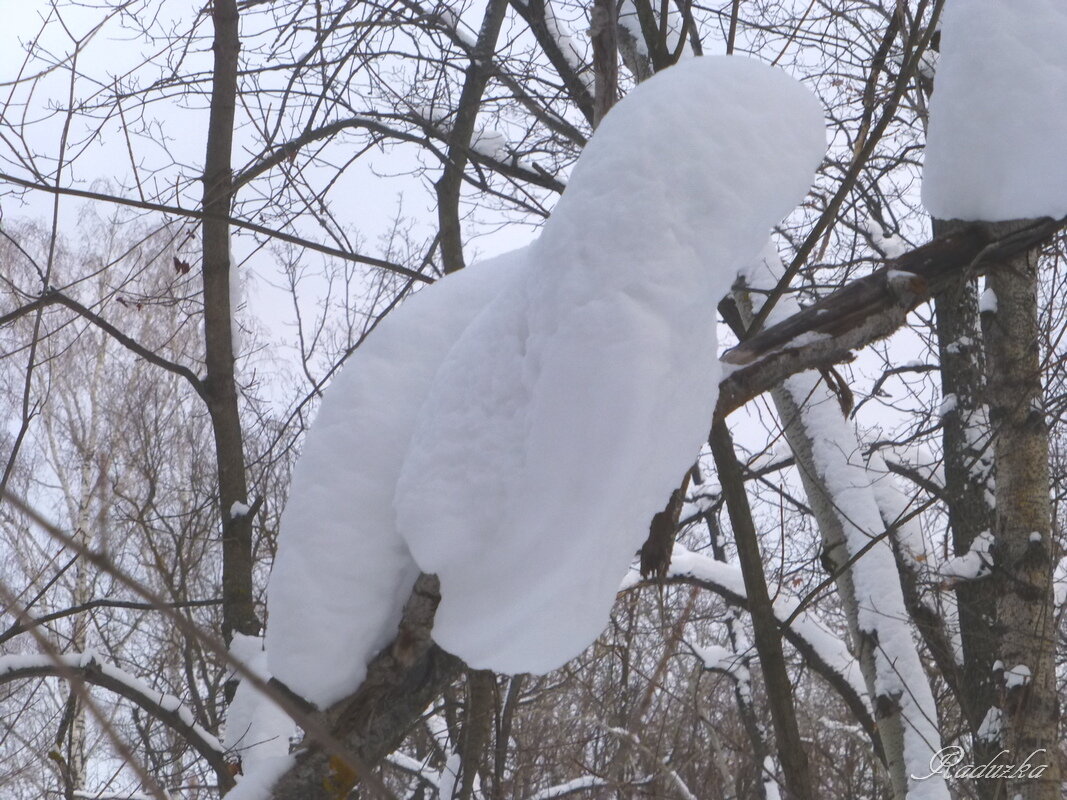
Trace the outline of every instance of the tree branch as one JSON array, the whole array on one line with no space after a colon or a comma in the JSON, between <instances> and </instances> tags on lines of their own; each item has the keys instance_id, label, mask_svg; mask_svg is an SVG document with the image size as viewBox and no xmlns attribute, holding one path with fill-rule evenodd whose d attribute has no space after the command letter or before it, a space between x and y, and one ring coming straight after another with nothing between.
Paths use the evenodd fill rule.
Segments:
<instances>
[{"instance_id":1,"label":"tree branch","mask_svg":"<svg viewBox=\"0 0 1067 800\"><path fill-rule=\"evenodd\" d=\"M230 774L221 745L218 740L195 722L187 709L174 697L163 693L147 692L140 685L141 681L112 665L104 664L91 654L69 654L61 657L62 663L58 664L49 656L34 657L14 656L0 659L0 684L22 679L46 677L57 677L69 679L72 673L87 683L106 689L130 701L171 728L209 763L221 781Z\"/></svg>"},{"instance_id":2,"label":"tree branch","mask_svg":"<svg viewBox=\"0 0 1067 800\"><path fill-rule=\"evenodd\" d=\"M0 317L0 327L27 314L52 305L61 305L73 311L87 320L118 342L124 347L150 363L185 379L202 399L206 400L205 387L200 378L187 367L165 359L137 342L100 316L72 298L55 289L50 289L34 300Z\"/></svg>"},{"instance_id":3,"label":"tree branch","mask_svg":"<svg viewBox=\"0 0 1067 800\"><path fill-rule=\"evenodd\" d=\"M432 278L397 264L384 260L345 251L224 214L218 214L132 199L109 194L67 187L52 186L24 179L5 173L0 173L0 180L26 188L56 195L77 197L146 210L202 221L210 220L221 221L238 228L246 230L349 261L383 269L426 283L433 283Z\"/></svg>"},{"instance_id":4,"label":"tree branch","mask_svg":"<svg viewBox=\"0 0 1067 800\"><path fill-rule=\"evenodd\" d=\"M877 757L884 762L884 756L879 734L864 696L859 693L841 672L825 659L813 643L791 625L791 621L783 618L782 612L776 609L776 616L781 634L801 656L812 670L822 677L838 694L871 740ZM747 596L735 586L723 581L717 581L707 575L696 576L675 568L666 578L635 581L632 585L625 586L624 590L645 586L672 585L698 586L719 595L729 604L748 611L749 603Z\"/></svg>"},{"instance_id":5,"label":"tree branch","mask_svg":"<svg viewBox=\"0 0 1067 800\"><path fill-rule=\"evenodd\" d=\"M114 608L151 611L160 608L154 604L142 602L97 599L79 605L33 618L25 622L18 620L0 635L0 645L5 642L29 630L30 627L36 627L60 619L80 614L87 611L99 608ZM166 607L172 609L216 606L221 604L221 599L212 599L169 603Z\"/></svg>"},{"instance_id":6,"label":"tree branch","mask_svg":"<svg viewBox=\"0 0 1067 800\"><path fill-rule=\"evenodd\" d=\"M974 225L946 234L889 262L885 267L853 282L793 316L752 336L722 356L723 363L735 367L721 382L715 417L722 418L794 373L852 360L854 349L860 349L895 332L905 324L907 314L964 272L979 274L1051 238L1067 224L1067 219L1055 220L1043 218L1010 235L993 240L983 227Z\"/></svg>"}]
</instances>

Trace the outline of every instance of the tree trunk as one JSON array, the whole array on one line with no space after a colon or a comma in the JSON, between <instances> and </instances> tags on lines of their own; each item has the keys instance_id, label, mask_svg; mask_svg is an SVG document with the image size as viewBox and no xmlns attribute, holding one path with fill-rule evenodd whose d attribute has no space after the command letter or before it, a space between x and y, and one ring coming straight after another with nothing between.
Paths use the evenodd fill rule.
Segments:
<instances>
[{"instance_id":1,"label":"tree trunk","mask_svg":"<svg viewBox=\"0 0 1067 800\"><path fill-rule=\"evenodd\" d=\"M476 778L486 758L493 720L494 700L496 689L495 674L490 670L474 670L468 669L466 703L460 750L461 770L457 797L461 800L470 800L474 795Z\"/></svg>"},{"instance_id":2,"label":"tree trunk","mask_svg":"<svg viewBox=\"0 0 1067 800\"><path fill-rule=\"evenodd\" d=\"M766 800L767 793L765 783L761 778L767 759L770 754L751 695L750 687L744 688L735 679L734 698L751 753L751 760L754 768L755 784L751 791L756 800ZM730 650L736 654L746 670L750 670L751 660L749 656L750 648L747 642L739 647L739 625L733 609L728 607L725 622ZM713 556L717 561L728 563L717 515L708 510L703 516L708 529ZM737 797L745 796L745 788L741 782L742 776L738 774L736 788ZM726 777L726 771L719 765L720 772ZM696 470L693 481L698 482ZM724 793L728 797L727 790L724 786Z\"/></svg>"},{"instance_id":3,"label":"tree trunk","mask_svg":"<svg viewBox=\"0 0 1067 800\"><path fill-rule=\"evenodd\" d=\"M800 407L786 386L781 384L770 391L787 442L794 457L805 493L817 523L822 542L822 561L827 571L835 577L835 584L869 698L876 698L879 683L876 659L876 643L870 632L862 629L859 622L859 608L852 570L847 567L850 556L842 520L833 497L817 469L812 449L812 436L805 427ZM904 755L904 730L899 705L874 703L874 709L894 798L906 797L907 783ZM750 324L753 317L751 302L747 292L738 291L734 294L745 325ZM807 398L807 402L836 402L831 398L821 396L817 398ZM842 419L842 424L850 424Z\"/></svg>"},{"instance_id":4,"label":"tree trunk","mask_svg":"<svg viewBox=\"0 0 1067 800\"><path fill-rule=\"evenodd\" d=\"M207 404L213 430L218 474L223 552L223 635L228 643L235 632L257 636L261 628L254 607L252 572L252 515L230 513L235 503L248 504L242 432L237 395L231 321L230 273L229 218L232 204L232 179L231 156L236 99L239 43L237 0L212 0L214 69L204 175L203 268Z\"/></svg>"},{"instance_id":5,"label":"tree trunk","mask_svg":"<svg viewBox=\"0 0 1067 800\"><path fill-rule=\"evenodd\" d=\"M967 553L978 535L993 528L988 465L994 457L988 443L988 421L985 403L984 364L975 281L964 274L934 296L942 395L956 397L955 409L942 418L942 437L944 458L945 496L955 556ZM999 752L998 743L978 738L977 732L995 700L992 670L994 633L995 599L984 582L962 582L955 588L963 659L959 700L961 711L971 728L974 763L985 763ZM993 781L975 781L974 789L983 800L996 798L997 787ZM957 224L934 220L934 235L950 232Z\"/></svg>"},{"instance_id":6,"label":"tree trunk","mask_svg":"<svg viewBox=\"0 0 1067 800\"><path fill-rule=\"evenodd\" d=\"M618 29L616 3L612 0L593 0L590 12L590 26L589 31L592 48L594 79L594 126L598 126L615 102L618 88L617 35Z\"/></svg>"},{"instance_id":7,"label":"tree trunk","mask_svg":"<svg viewBox=\"0 0 1067 800\"><path fill-rule=\"evenodd\" d=\"M729 432L723 421L713 423L710 443L734 533L735 542L743 573L753 627L756 651L759 657L776 737L780 762L789 800L808 800L813 797L807 754L799 732L791 682L786 669L780 634L767 588L762 559L740 468Z\"/></svg>"},{"instance_id":8,"label":"tree trunk","mask_svg":"<svg viewBox=\"0 0 1067 800\"><path fill-rule=\"evenodd\" d=\"M426 708L458 674L463 665L460 660L437 647L430 638L435 612L440 599L439 583L435 576L421 575L416 581L405 609L396 639L376 656L369 666L366 680L355 693L335 704L322 715L322 720L347 750L372 768L397 747ZM313 742L309 742L294 764L272 789L272 800L335 800L345 796L363 777ZM368 797L380 797L379 793L368 787Z\"/></svg>"},{"instance_id":9,"label":"tree trunk","mask_svg":"<svg viewBox=\"0 0 1067 800\"><path fill-rule=\"evenodd\" d=\"M876 485L890 476L878 476L863 462L861 444L827 377L808 372L792 376L770 391L823 540L823 563L834 576L878 726L894 798L903 798L908 794L910 773L919 774L941 747L938 731L938 709L917 649L912 644L912 623L917 625L950 686L954 685L954 664L948 638L938 621L922 607L913 576L901 572L892 539L897 513L885 520ZM777 284L784 269L775 253L764 257L764 268L750 276L755 288L766 289ZM798 307L794 299L785 296L768 317L768 323L794 313ZM927 797L950 797L947 785L937 776L923 784ZM754 317L750 298L743 292L734 293L743 323Z\"/></svg>"},{"instance_id":10,"label":"tree trunk","mask_svg":"<svg viewBox=\"0 0 1067 800\"><path fill-rule=\"evenodd\" d=\"M507 7L507 0L490 0L485 11L481 28L467 68L463 87L457 108L457 113L448 136L448 159L441 177L435 185L437 199L441 257L445 274L457 271L465 266L459 208L460 192L482 97L492 71L492 60Z\"/></svg>"},{"instance_id":11,"label":"tree trunk","mask_svg":"<svg viewBox=\"0 0 1067 800\"><path fill-rule=\"evenodd\" d=\"M1005 671L995 671L1002 712L1001 746L1008 750L1014 765L1032 755L1031 764L1048 766L1038 775L1006 778L1001 796L1031 800L1050 800L1061 797L1058 728L1059 714L1055 677L1055 642L1056 632L1052 587L1052 549L1048 461L1048 430L1043 407L1037 305L1038 250L1014 257L987 280L996 296L997 308L986 328L990 422L993 427L996 472L993 593L995 600L995 656ZM1025 223L1011 222L989 226L995 235L1010 233Z\"/></svg>"}]
</instances>

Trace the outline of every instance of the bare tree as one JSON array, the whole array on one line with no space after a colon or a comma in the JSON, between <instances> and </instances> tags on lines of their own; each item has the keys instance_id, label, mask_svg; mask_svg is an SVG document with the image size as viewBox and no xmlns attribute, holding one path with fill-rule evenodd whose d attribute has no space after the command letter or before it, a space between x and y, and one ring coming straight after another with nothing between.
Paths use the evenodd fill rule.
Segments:
<instances>
[{"instance_id":1,"label":"bare tree","mask_svg":"<svg viewBox=\"0 0 1067 800\"><path fill-rule=\"evenodd\" d=\"M93 8L55 3L44 12L18 73L0 77L0 261L4 460L0 703L11 724L0 740L1 786L13 797L161 794L205 798L228 792L257 748L232 744L226 725L237 682L263 683L236 655L268 625L262 600L290 470L323 389L381 319L421 286L535 230L566 186L569 169L618 96L684 57L723 52L780 64L814 87L826 105L832 144L809 199L774 235L784 261L769 281L744 287L714 310L733 333L714 426L719 435L650 527L654 569L628 578L609 629L582 657L550 676L501 676L470 669L432 642L437 580L419 578L395 638L369 665L365 683L331 709L316 709L276 684L271 692L304 731L274 797L449 797L770 796L779 785L790 796L907 797L915 754L958 744L969 763L1045 750L1047 768L1039 781L952 781L954 796L1047 798L1058 793L1060 662L1055 572L1060 554L1063 279L1061 223L1043 219L993 226L927 220L914 192L942 2L685 2L537 0L474 4L215 0L200 10L136 0ZM248 306L286 314L292 329L239 308L245 281L273 295ZM975 557L987 566L975 576L953 574L953 559ZM831 460L819 418L846 432ZM995 313L978 302L981 275L998 300Z\"/></svg>"}]
</instances>

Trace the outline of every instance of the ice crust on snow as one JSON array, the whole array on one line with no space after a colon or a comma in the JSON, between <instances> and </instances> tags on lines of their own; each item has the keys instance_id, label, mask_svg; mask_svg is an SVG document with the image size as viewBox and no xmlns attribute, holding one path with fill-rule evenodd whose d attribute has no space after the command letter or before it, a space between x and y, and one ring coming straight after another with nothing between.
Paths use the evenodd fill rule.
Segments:
<instances>
[{"instance_id":1,"label":"ice crust on snow","mask_svg":"<svg viewBox=\"0 0 1067 800\"><path fill-rule=\"evenodd\" d=\"M1067 5L1061 0L947 0L942 21L941 55L937 66L930 115L922 193L925 206L934 217L992 221L1047 216L1067 216L1067 161L1062 154L1067 135Z\"/></svg>"},{"instance_id":2,"label":"ice crust on snow","mask_svg":"<svg viewBox=\"0 0 1067 800\"><path fill-rule=\"evenodd\" d=\"M719 382L713 309L736 275L755 256L771 228L804 197L826 145L820 105L808 91L777 69L732 56L687 60L641 84L606 117L583 154L541 238L528 248L449 277L408 301L369 337L329 388L296 470L269 589L268 660L272 674L320 706L359 686L370 658L390 639L418 570L439 575L442 595L433 634L438 643L475 667L507 672L546 672L579 654L604 629L619 583L649 524L696 455L711 418Z\"/></svg>"}]
</instances>

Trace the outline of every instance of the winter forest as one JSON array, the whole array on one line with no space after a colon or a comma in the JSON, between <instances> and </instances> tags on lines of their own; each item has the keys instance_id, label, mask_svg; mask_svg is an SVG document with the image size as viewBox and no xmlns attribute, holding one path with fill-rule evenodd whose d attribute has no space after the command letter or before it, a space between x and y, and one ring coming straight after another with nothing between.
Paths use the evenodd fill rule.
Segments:
<instances>
[{"instance_id":1,"label":"winter forest","mask_svg":"<svg viewBox=\"0 0 1067 800\"><path fill-rule=\"evenodd\" d=\"M1067 602L1067 343L1067 6L1056 0L210 0L6 0L0 43L0 791L2 800L513 800L669 798L680 800L1051 800L1064 796L1060 721L1067 671L1060 621Z\"/></svg>"}]
</instances>

